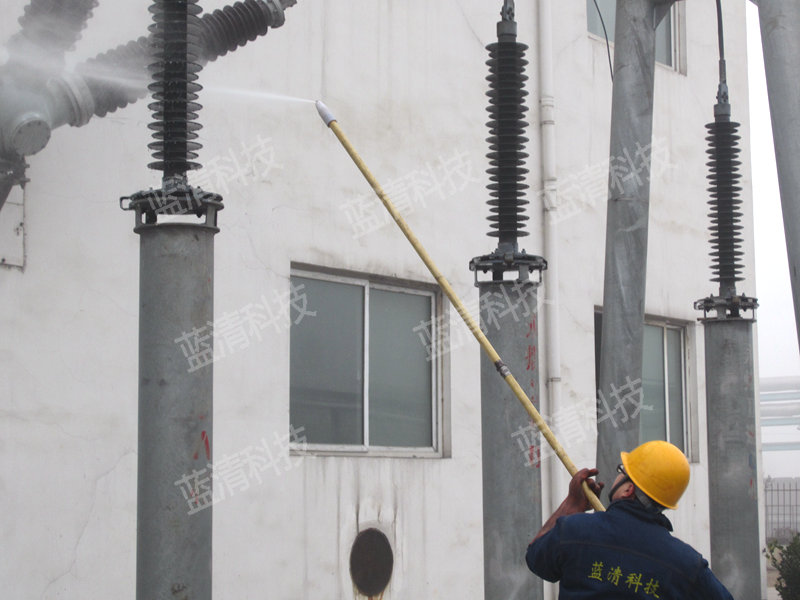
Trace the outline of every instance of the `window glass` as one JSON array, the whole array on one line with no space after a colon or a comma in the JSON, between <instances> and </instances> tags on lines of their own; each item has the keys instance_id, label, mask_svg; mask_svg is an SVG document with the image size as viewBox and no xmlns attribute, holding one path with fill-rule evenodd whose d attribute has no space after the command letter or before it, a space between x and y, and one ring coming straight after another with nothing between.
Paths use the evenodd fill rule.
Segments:
<instances>
[{"instance_id":1,"label":"window glass","mask_svg":"<svg viewBox=\"0 0 800 600\"><path fill-rule=\"evenodd\" d=\"M616 0L597 0L597 7L594 0L586 0L587 20L587 27L588 31L601 37L605 36L603 29L604 22L610 44L614 42L616 21ZM656 61L669 66L673 66L673 10L670 10L664 17L656 30ZM598 11L598 7L602 16L602 22Z\"/></svg>"},{"instance_id":2,"label":"window glass","mask_svg":"<svg viewBox=\"0 0 800 600\"><path fill-rule=\"evenodd\" d=\"M666 330L667 340L668 389L669 405L669 441L684 450L684 428L683 399L684 395L683 372L683 351L681 330L670 328Z\"/></svg>"},{"instance_id":3,"label":"window glass","mask_svg":"<svg viewBox=\"0 0 800 600\"><path fill-rule=\"evenodd\" d=\"M306 445L337 446L330 451L350 450L346 446L358 446L357 451L411 448L435 448L438 441L434 377L437 365L435 350L421 341L420 326L432 327L435 322L435 293L427 290L349 277L303 271L291 276L291 286L304 296L306 317L292 322L290 334L290 424L296 430L302 429Z\"/></svg>"},{"instance_id":4,"label":"window glass","mask_svg":"<svg viewBox=\"0 0 800 600\"><path fill-rule=\"evenodd\" d=\"M662 323L652 322L644 324L641 391L642 399L639 413L640 421L640 442L655 440L668 440L686 452L685 425L684 353L683 340L684 329ZM599 389L599 380L602 322L602 313L595 312L595 363L596 385Z\"/></svg>"},{"instance_id":5,"label":"window glass","mask_svg":"<svg viewBox=\"0 0 800 600\"><path fill-rule=\"evenodd\" d=\"M316 315L305 317L297 323L292 322L290 333L290 422L294 428L302 427L307 442L313 444L363 444L363 389L364 385L363 358L363 290L361 286L301 277L292 277L291 283L296 289L301 286L307 300L307 310Z\"/></svg>"},{"instance_id":6,"label":"window glass","mask_svg":"<svg viewBox=\"0 0 800 600\"><path fill-rule=\"evenodd\" d=\"M669 66L673 66L672 16L673 12L671 9L663 18L656 30L656 38L655 42L656 46L656 61Z\"/></svg>"},{"instance_id":7,"label":"window glass","mask_svg":"<svg viewBox=\"0 0 800 600\"><path fill-rule=\"evenodd\" d=\"M616 19L616 0L597 0L597 7L594 0L587 0L586 3L588 31L601 37L605 37L603 29L603 23L610 43L614 42ZM600 11L598 14L598 7Z\"/></svg>"},{"instance_id":8,"label":"window glass","mask_svg":"<svg viewBox=\"0 0 800 600\"><path fill-rule=\"evenodd\" d=\"M421 323L429 321L431 313L431 299L429 295L410 294L371 288L369 295L369 434L370 445L408 447L424 447L432 445L432 363L427 358L426 350L414 329Z\"/></svg>"},{"instance_id":9,"label":"window glass","mask_svg":"<svg viewBox=\"0 0 800 600\"><path fill-rule=\"evenodd\" d=\"M665 440L667 435L666 426L666 393L665 384L663 328L645 324L642 369L642 385L644 397L640 414L640 443L656 439Z\"/></svg>"}]
</instances>

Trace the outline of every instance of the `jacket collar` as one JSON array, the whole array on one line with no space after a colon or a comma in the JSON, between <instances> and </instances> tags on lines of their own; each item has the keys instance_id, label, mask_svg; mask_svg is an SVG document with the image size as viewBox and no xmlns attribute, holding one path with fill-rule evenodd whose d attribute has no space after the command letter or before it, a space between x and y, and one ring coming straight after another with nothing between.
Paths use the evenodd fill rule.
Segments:
<instances>
[{"instance_id":1,"label":"jacket collar","mask_svg":"<svg viewBox=\"0 0 800 600\"><path fill-rule=\"evenodd\" d=\"M665 528L669 531L673 531L672 525L668 518L661 513L653 512L646 509L641 503L634 499L619 499L609 505L608 510L620 510L629 514L643 521L657 524Z\"/></svg>"}]
</instances>

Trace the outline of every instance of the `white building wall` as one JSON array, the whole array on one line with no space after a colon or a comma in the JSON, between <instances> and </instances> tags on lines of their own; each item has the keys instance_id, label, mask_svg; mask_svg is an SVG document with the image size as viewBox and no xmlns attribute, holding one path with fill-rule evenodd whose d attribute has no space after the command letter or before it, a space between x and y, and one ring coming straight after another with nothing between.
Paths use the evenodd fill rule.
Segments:
<instances>
[{"instance_id":1,"label":"white building wall","mask_svg":"<svg viewBox=\"0 0 800 600\"><path fill-rule=\"evenodd\" d=\"M262 163L203 186L226 197L216 241L216 317L288 292L291 261L428 282L431 276L392 224L358 237L343 205L357 196L375 204L367 184L309 103L281 101L255 92L323 99L390 195L392 183L442 160L460 159L463 167L441 194L410 205L406 219L465 302L478 300L467 261L495 247L487 236L485 46L494 40L501 1L392 2L300 0L288 13L285 26L206 67L202 73L201 158L207 173L229 158L246 167L245 148L262 152ZM5 500L0 529L4 550L0 573L11 598L133 598L135 583L138 246L132 215L119 210L118 198L159 183L158 174L147 169L150 116L144 101L81 128L58 129L46 149L31 159L25 198L25 269L0 268L0 486ZM214 595L219 598L353 598L347 557L358 528L376 523L394 543L395 571L386 598L481 598L483 583L478 346L470 343L451 352L444 382L450 439L446 458L283 457L294 461L214 506ZM686 75L657 67L654 139L668 149L668 164L654 164L646 312L688 322L689 395L698 435L692 484L674 518L678 535L709 555L702 330L691 302L715 291L708 278L704 124L712 120L717 71L713 4L686 3ZM590 170L605 187L611 90L604 44L587 34L584 2L554 2L557 152L563 203ZM289 426L288 316L280 325L215 365L214 460L286 434ZM593 312L602 302L605 207L601 199L560 222L560 277L563 403L591 425L594 415ZM150 18L141 2L121 1L100 5L78 45L77 61L143 34ZM743 2L725 3L729 77L735 118L743 122L743 148L747 159L747 92ZM539 190L535 3L517 2L520 40L529 45L530 190ZM532 192L526 251L542 254L540 198ZM747 293L753 293L749 170L744 164ZM577 465L594 464L594 438L561 440ZM24 0L3 0L3 15L22 15ZM566 490L567 474L556 465L557 496ZM18 28L11 17L0 23L1 40ZM203 2L206 12L224 3Z\"/></svg>"}]
</instances>

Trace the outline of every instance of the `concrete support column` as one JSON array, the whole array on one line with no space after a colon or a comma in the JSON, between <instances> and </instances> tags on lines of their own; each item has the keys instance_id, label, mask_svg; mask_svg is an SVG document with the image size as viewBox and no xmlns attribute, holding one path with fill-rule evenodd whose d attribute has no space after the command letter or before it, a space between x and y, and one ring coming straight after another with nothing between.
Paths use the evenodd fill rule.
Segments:
<instances>
[{"instance_id":1,"label":"concrete support column","mask_svg":"<svg viewBox=\"0 0 800 600\"><path fill-rule=\"evenodd\" d=\"M602 395L606 402L598 401L598 423L597 464L601 481L613 481L620 451L627 451L639 444L639 418L611 419L601 413L620 388L632 381L641 380L649 204L649 177L620 177L615 167L630 157L641 156L642 172L649 173L649 153L643 151L651 145L655 62L655 31L659 18L672 3L651 0L618 0L616 14L613 93L611 123L609 187L607 217L601 353L598 396Z\"/></svg>"},{"instance_id":2,"label":"concrete support column","mask_svg":"<svg viewBox=\"0 0 800 600\"><path fill-rule=\"evenodd\" d=\"M800 112L798 108L800 89L800 4L797 0L758 0L760 25L766 78L781 199L786 242L798 338L800 342L800 171L797 167L800 156Z\"/></svg>"},{"instance_id":3,"label":"concrete support column","mask_svg":"<svg viewBox=\"0 0 800 600\"><path fill-rule=\"evenodd\" d=\"M137 546L137 599L142 600L188 598L199 600L211 598L212 516L211 502L212 422L212 338L209 323L213 322L213 241L216 228L197 224L168 224L138 225L136 230L140 237L139 420Z\"/></svg>"},{"instance_id":4,"label":"concrete support column","mask_svg":"<svg viewBox=\"0 0 800 600\"><path fill-rule=\"evenodd\" d=\"M524 558L526 548L542 524L541 497L541 470L539 436L527 413L513 394L486 355L481 353L481 398L485 599L490 600L540 600L543 596L543 583L528 570ZM528 281L523 283L507 282L479 282L482 327L490 342L538 409L539 401L537 283Z\"/></svg>"},{"instance_id":5,"label":"concrete support column","mask_svg":"<svg viewBox=\"0 0 800 600\"><path fill-rule=\"evenodd\" d=\"M708 319L704 321L709 475L711 547L711 565L715 573L735 598L761 598L761 562L759 528L758 488L762 483L757 469L755 408L756 404L752 320L744 319Z\"/></svg>"}]
</instances>

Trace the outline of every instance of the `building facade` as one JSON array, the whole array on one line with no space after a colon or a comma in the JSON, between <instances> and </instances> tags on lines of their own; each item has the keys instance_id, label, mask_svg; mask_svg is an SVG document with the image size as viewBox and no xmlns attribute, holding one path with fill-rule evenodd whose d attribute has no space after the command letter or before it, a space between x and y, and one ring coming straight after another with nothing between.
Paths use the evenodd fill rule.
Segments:
<instances>
[{"instance_id":1,"label":"building facade","mask_svg":"<svg viewBox=\"0 0 800 600\"><path fill-rule=\"evenodd\" d=\"M225 197L215 244L215 318L176 340L190 370L212 368L207 341L214 337L214 429L196 448L208 455L208 472L175 474L175 494L184 494L186 511L214 510L213 590L219 598L360 598L351 576L351 550L359 532L373 527L384 534L393 552L393 571L383 598L483 598L480 349L310 102L322 98L461 298L478 315L479 298L468 259L493 249L487 218L486 45L494 41L501 1L394 2L298 0L282 27L205 66L200 75L201 168L189 182ZM13 192L0 214L0 246L8 259L0 268L0 404L4 558L0 564L9 597L75 598L134 597L136 567L138 246L132 214L120 210L119 199L159 182L147 167L150 113L144 100L81 127L56 129L46 148L28 159L28 184ZM543 412L576 465L595 464L597 324L602 315L604 235L609 176L647 178L651 185L644 371L640 381L624 381L599 418L623 419L640 410L643 438L668 438L682 447L692 463L692 480L678 510L671 514L677 535L709 556L709 530L703 329L692 303L715 290L709 280L705 124L712 121L718 74L714 3L677 2L660 41L655 81L653 142L635 155L609 158L611 86L606 44L589 1L552 2L552 43L557 203L546 208L543 193L539 59L542 51L536 2L517 2L518 39L528 45L529 197L526 251L547 258L543 238L545 209L556 215L558 268L544 272L538 307L520 306L520 335L527 335L534 313L560 343L560 405L549 405L545 335L538 356ZM117 1L97 7L69 61L73 65L146 32L150 17L142 3ZM735 120L741 122L743 157L749 154L745 0L725 3L728 78ZM533 456L531 423L523 419L506 443L519 448L519 460L543 473L542 513L549 514L566 492L569 475L545 448ZM751 175L743 160L745 292L754 295ZM216 495L197 499L197 479L213 475ZM3 0L4 15L23 15L24 0ZM549 320L551 290L558 288L558 320ZM13 18L0 23L3 41L18 30ZM205 2L207 13L224 3Z\"/></svg>"}]
</instances>

